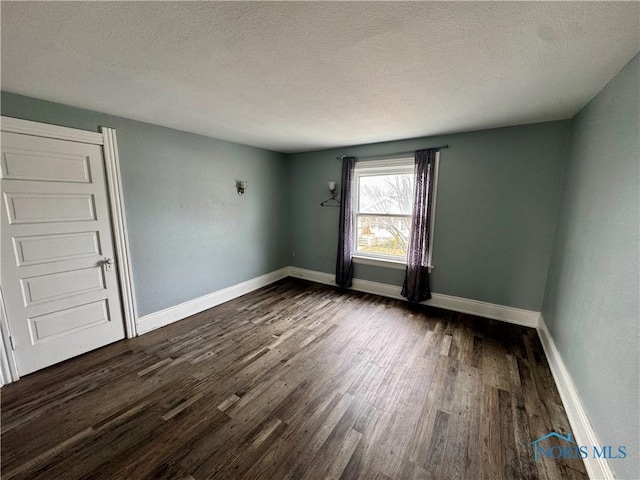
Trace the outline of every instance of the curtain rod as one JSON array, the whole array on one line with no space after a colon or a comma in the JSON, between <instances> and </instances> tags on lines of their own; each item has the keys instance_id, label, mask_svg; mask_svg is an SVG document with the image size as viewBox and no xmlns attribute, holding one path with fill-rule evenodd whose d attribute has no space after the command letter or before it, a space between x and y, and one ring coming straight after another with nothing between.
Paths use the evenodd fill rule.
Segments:
<instances>
[{"instance_id":1,"label":"curtain rod","mask_svg":"<svg viewBox=\"0 0 640 480\"><path fill-rule=\"evenodd\" d=\"M355 157L358 159L365 159L382 158L380 159L386 158L402 156L416 153L414 149L414 151L402 152L385 155L370 156L360 157ZM448 144L436 147L430 147L430 149L440 150L449 148ZM337 156L336 159L341 160L348 155Z\"/></svg>"}]
</instances>

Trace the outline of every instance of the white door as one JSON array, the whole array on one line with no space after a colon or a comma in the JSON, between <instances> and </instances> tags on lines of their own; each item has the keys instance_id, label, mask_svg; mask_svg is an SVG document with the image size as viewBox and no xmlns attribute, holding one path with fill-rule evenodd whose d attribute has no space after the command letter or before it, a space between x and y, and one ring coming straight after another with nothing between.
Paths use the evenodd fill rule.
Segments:
<instances>
[{"instance_id":1,"label":"white door","mask_svg":"<svg viewBox=\"0 0 640 480\"><path fill-rule=\"evenodd\" d=\"M24 375L124 338L125 334L122 316L107 197L102 148L96 145L2 132L1 137L2 212L1 227L1 282L15 357L19 374Z\"/></svg>"}]
</instances>

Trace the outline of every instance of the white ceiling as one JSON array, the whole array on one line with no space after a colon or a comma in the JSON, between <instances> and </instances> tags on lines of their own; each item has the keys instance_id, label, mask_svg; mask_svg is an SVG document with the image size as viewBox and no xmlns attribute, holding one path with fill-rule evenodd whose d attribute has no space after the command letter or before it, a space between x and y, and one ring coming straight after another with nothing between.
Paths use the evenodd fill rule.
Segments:
<instances>
[{"instance_id":1,"label":"white ceiling","mask_svg":"<svg viewBox=\"0 0 640 480\"><path fill-rule=\"evenodd\" d=\"M640 50L640 2L595 2L179 2L1 2L1 78L3 90L283 152L300 151L569 118L581 108Z\"/></svg>"}]
</instances>

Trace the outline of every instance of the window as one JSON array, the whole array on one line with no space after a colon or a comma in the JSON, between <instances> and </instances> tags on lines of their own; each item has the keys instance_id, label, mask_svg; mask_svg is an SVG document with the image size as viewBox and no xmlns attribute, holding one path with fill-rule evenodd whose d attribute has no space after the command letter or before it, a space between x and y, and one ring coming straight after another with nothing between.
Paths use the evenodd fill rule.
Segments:
<instances>
[{"instance_id":1,"label":"window","mask_svg":"<svg viewBox=\"0 0 640 480\"><path fill-rule=\"evenodd\" d=\"M413 202L414 174L414 159L409 159L363 162L356 163L354 183L355 233L354 258L365 259L381 260L398 264L405 263L409 243Z\"/></svg>"}]
</instances>

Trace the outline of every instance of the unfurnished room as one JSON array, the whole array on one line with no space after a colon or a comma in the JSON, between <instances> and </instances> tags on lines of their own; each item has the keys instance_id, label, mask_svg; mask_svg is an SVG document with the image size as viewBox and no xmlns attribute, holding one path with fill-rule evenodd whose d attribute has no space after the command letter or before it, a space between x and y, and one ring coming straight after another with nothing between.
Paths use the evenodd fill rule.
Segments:
<instances>
[{"instance_id":1,"label":"unfurnished room","mask_svg":"<svg viewBox=\"0 0 640 480\"><path fill-rule=\"evenodd\" d=\"M381 480L640 480L640 2L374 2L130 1L69 2L1 1L0 104L0 472L3 479L56 480L362 479Z\"/></svg>"}]
</instances>

